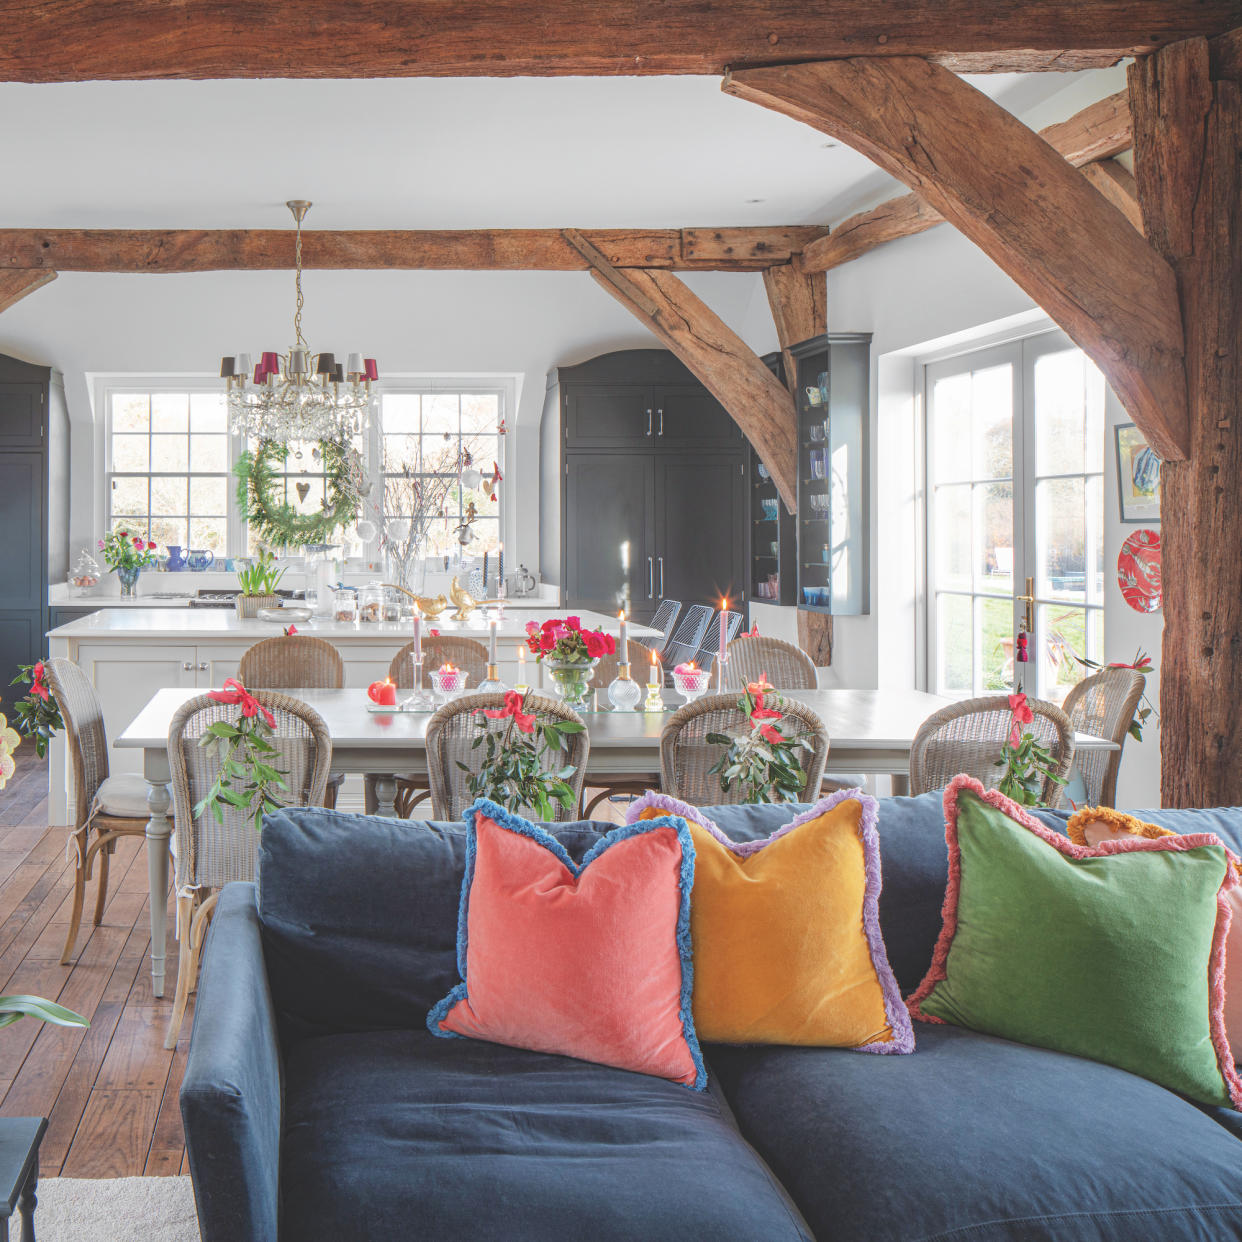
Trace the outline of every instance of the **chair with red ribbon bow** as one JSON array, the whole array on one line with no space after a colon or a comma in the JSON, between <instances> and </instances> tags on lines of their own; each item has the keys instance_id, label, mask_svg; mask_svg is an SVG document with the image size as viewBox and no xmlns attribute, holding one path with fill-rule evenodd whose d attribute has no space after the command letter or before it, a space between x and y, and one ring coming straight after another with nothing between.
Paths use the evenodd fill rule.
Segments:
<instances>
[{"instance_id":1,"label":"chair with red ribbon bow","mask_svg":"<svg viewBox=\"0 0 1242 1242\"><path fill-rule=\"evenodd\" d=\"M168 748L174 821L177 934L180 945L176 993L165 1046L175 1046L189 995L195 988L202 946L218 893L228 882L255 880L259 834L256 830L256 797L248 804L242 794L256 779L253 771L230 779L224 765L230 761L245 768L248 749L236 745L238 732L251 733L257 724L265 746L261 760L279 775L279 786L270 785L257 796L289 806L322 806L332 755L331 740L324 719L304 702L274 690L249 691L240 680L228 679L222 689L195 696L178 709L169 725Z\"/></svg>"}]
</instances>

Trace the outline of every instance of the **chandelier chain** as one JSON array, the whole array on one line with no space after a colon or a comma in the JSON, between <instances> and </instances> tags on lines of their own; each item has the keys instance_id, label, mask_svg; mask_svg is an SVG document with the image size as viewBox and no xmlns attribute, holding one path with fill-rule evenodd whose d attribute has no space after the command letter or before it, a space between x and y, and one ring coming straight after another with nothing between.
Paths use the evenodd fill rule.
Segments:
<instances>
[{"instance_id":1,"label":"chandelier chain","mask_svg":"<svg viewBox=\"0 0 1242 1242\"><path fill-rule=\"evenodd\" d=\"M301 324L304 301L302 285L302 235L301 220L299 216L296 221L295 260L296 275L295 279L296 293L296 306L294 320L296 343L300 348L309 348L303 336Z\"/></svg>"}]
</instances>

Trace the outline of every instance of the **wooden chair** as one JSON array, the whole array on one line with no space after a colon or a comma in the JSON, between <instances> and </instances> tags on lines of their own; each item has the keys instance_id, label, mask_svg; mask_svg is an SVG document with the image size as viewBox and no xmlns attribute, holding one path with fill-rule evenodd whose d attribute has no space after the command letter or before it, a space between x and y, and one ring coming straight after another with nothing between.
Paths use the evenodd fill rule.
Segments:
<instances>
[{"instance_id":1,"label":"wooden chair","mask_svg":"<svg viewBox=\"0 0 1242 1242\"><path fill-rule=\"evenodd\" d=\"M138 774L110 775L107 741L100 702L91 682L76 663L63 657L46 661L47 682L63 719L77 797L70 839L74 854L74 891L68 933L60 961L67 965L72 955L83 912L85 887L98 856L99 876L93 923L99 927L106 904L110 861L118 839L125 836L144 836L148 818L146 781Z\"/></svg>"},{"instance_id":2,"label":"wooden chair","mask_svg":"<svg viewBox=\"0 0 1242 1242\"><path fill-rule=\"evenodd\" d=\"M995 765L1012 728L1012 714L1006 694L964 700L933 714L920 727L912 744L910 759L910 794L915 795L944 788L957 775L963 773L973 776L987 788L998 787L1004 770ZM1024 727L1054 756L1057 776L1066 777L1074 760L1073 729L1066 714L1053 703L1028 699L1035 720ZM1049 808L1059 805L1063 786L1047 779L1041 799Z\"/></svg>"},{"instance_id":3,"label":"wooden chair","mask_svg":"<svg viewBox=\"0 0 1242 1242\"><path fill-rule=\"evenodd\" d=\"M719 775L709 771L722 754L722 746L705 741L708 733L742 735L751 727L737 706L737 694L727 692L701 698L675 712L662 732L660 748L661 783L662 791L677 799L699 806L742 802L743 792L737 784L727 792L721 788ZM775 703L788 721L810 734L813 747L810 757L802 763L805 779L801 794L801 800L811 800L819 789L829 746L827 730L818 715L802 704L776 696Z\"/></svg>"},{"instance_id":4,"label":"wooden chair","mask_svg":"<svg viewBox=\"0 0 1242 1242\"><path fill-rule=\"evenodd\" d=\"M332 644L316 636L296 634L276 636L262 640L247 649L240 661L238 678L248 690L261 689L283 690L306 689L342 689L344 684L344 669L342 657ZM330 776L322 804L328 808L334 808L344 779L343 773Z\"/></svg>"},{"instance_id":5,"label":"wooden chair","mask_svg":"<svg viewBox=\"0 0 1242 1242\"><path fill-rule=\"evenodd\" d=\"M434 818L438 820L459 820L475 798L466 785L471 772L477 772L483 749L472 746L477 733L475 712L504 706L504 694L471 694L446 704L433 714L426 730L426 751ZM575 794L568 809L556 803L555 821L570 822L579 818L579 808L590 746L588 732L584 731L567 736L567 752L557 762L559 766L572 765L575 772L567 781ZM527 696L526 707L540 722L557 721L582 722L578 714L558 702L542 696L532 694ZM488 726L498 731L507 727L508 721L488 721ZM531 807L520 807L517 812L529 818L538 817ZM470 773L457 767L458 761L466 764Z\"/></svg>"},{"instance_id":6,"label":"wooden chair","mask_svg":"<svg viewBox=\"0 0 1242 1242\"><path fill-rule=\"evenodd\" d=\"M742 690L747 683L757 681L765 673L769 683L779 690L793 690L814 689L818 688L818 675L816 666L807 654L795 645L780 639L755 635L743 635L734 639L728 644L727 681L730 687Z\"/></svg>"},{"instance_id":7,"label":"wooden chair","mask_svg":"<svg viewBox=\"0 0 1242 1242\"><path fill-rule=\"evenodd\" d=\"M465 637L440 635L423 638L423 689L431 690L430 672L447 662L466 671L468 677L467 688L476 687L487 677L487 648L477 640ZM409 818L416 807L431 797L430 785L426 774L396 775L395 812L398 817ZM400 690L414 690L413 641L403 646L393 657L389 667L388 676ZM373 774L364 777L364 809L367 814L374 814L378 805Z\"/></svg>"},{"instance_id":8,"label":"wooden chair","mask_svg":"<svg viewBox=\"0 0 1242 1242\"><path fill-rule=\"evenodd\" d=\"M1083 780L1088 805L1115 805L1118 774L1124 745L1135 712L1144 691L1145 680L1142 674L1127 668L1106 668L1086 678L1071 689L1064 702L1063 709L1075 731L1107 738L1119 744L1116 751L1090 750L1077 754L1077 769Z\"/></svg>"},{"instance_id":9,"label":"wooden chair","mask_svg":"<svg viewBox=\"0 0 1242 1242\"><path fill-rule=\"evenodd\" d=\"M225 805L222 823L209 811L197 819L192 810L215 783L224 757L214 749L203 748L199 742L213 723L236 720L238 709L200 694L177 710L170 723L167 747L174 818L177 935L180 945L177 986L164 1047L174 1048L190 993L195 989L204 937L220 888L232 881L255 880L259 834L247 812ZM278 752L270 761L284 776L286 788L275 793L285 806L310 806L322 804L333 750L327 727L320 715L303 702L272 690L255 690L254 695L277 720L272 741Z\"/></svg>"}]
</instances>

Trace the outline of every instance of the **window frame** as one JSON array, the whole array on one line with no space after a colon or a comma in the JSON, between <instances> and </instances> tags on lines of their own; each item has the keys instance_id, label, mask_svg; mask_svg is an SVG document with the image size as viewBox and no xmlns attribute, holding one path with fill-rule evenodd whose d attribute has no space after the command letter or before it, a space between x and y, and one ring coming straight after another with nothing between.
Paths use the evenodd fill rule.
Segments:
<instances>
[{"instance_id":1,"label":"window frame","mask_svg":"<svg viewBox=\"0 0 1242 1242\"><path fill-rule=\"evenodd\" d=\"M373 410L365 434L365 460L368 476L382 488L383 400L385 395L453 393L496 394L499 414L507 433L498 437L498 460L503 476L509 477L508 444L515 427L518 376L509 373L447 374L427 375L394 374L378 382L373 393ZM101 534L108 529L113 475L132 477L134 472L112 470L112 397L121 394L217 394L223 392L223 381L213 375L139 374L111 373L94 377L98 459L102 484L95 507L96 524ZM226 558L246 556L248 530L236 503L234 467L245 446L242 437L228 434ZM497 514L499 541L506 543L516 506L509 487L503 487ZM364 542L364 560L374 565L379 556L379 534ZM147 471L149 478L169 473ZM359 520L368 515L365 506Z\"/></svg>"},{"instance_id":2,"label":"window frame","mask_svg":"<svg viewBox=\"0 0 1242 1242\"><path fill-rule=\"evenodd\" d=\"M947 690L940 685L938 633L940 595L951 595L970 600L1000 598L974 586L970 589L936 588L936 493L938 485L935 478L934 382L950 375L980 370L1005 361L1012 366L1013 443L1012 448L1013 535L1014 550L1012 631L1018 633L1026 610L1021 599L1027 574L1035 579L1033 595L1034 628L1030 635L1031 660L1022 672L1022 685L1029 694L1045 696L1048 688L1043 685L1044 614L1048 608L1071 608L1085 613L1084 654L1100 662L1103 657L1106 586L1093 599L1088 570L1083 602L1053 598L1039 594L1036 516L1036 490L1038 482L1051 479L1099 479L1100 498L1098 530L1102 548L1107 519L1103 511L1104 470L1107 464L1107 382L1101 412L1101 444L1100 469L1046 475L1038 473L1034 372L1039 357L1078 348L1061 330L1052 327L923 358L921 426L923 449L925 598L923 612L927 690L950 699L1000 692L978 687L978 661L972 656L971 691ZM1094 650L1092 614L1098 614L1101 651ZM1092 530L1092 506L1085 505L1087 538ZM972 487L979 480L965 480Z\"/></svg>"}]
</instances>

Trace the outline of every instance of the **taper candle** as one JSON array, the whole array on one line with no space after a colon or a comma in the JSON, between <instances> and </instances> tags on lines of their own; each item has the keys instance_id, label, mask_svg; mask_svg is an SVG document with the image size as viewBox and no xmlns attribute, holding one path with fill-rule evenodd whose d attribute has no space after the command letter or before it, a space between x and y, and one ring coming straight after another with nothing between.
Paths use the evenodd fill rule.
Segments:
<instances>
[{"instance_id":1,"label":"taper candle","mask_svg":"<svg viewBox=\"0 0 1242 1242\"><path fill-rule=\"evenodd\" d=\"M413 608L413 659L416 665L421 664L422 658L422 616L419 604L415 602Z\"/></svg>"},{"instance_id":2,"label":"taper candle","mask_svg":"<svg viewBox=\"0 0 1242 1242\"><path fill-rule=\"evenodd\" d=\"M719 647L718 658L722 666L727 659L726 652L726 642L728 598L724 597L721 603L719 619Z\"/></svg>"},{"instance_id":3,"label":"taper candle","mask_svg":"<svg viewBox=\"0 0 1242 1242\"><path fill-rule=\"evenodd\" d=\"M628 664L627 628L627 624L625 611L621 610L619 617L618 664Z\"/></svg>"},{"instance_id":4,"label":"taper candle","mask_svg":"<svg viewBox=\"0 0 1242 1242\"><path fill-rule=\"evenodd\" d=\"M498 621L494 611L489 617L488 623L489 629L489 651L488 660L489 664L494 665L497 663L497 649Z\"/></svg>"}]
</instances>

